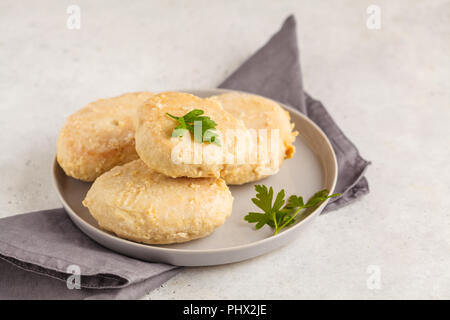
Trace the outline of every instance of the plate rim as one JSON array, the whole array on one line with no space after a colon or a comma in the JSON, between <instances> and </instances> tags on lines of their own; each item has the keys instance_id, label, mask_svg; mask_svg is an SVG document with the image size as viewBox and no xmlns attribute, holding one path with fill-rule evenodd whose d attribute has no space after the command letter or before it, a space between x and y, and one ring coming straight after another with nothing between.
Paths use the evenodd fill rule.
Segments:
<instances>
[{"instance_id":1,"label":"plate rim","mask_svg":"<svg viewBox=\"0 0 450 320\"><path fill-rule=\"evenodd\" d=\"M94 227L79 216L68 204L64 198L59 187L56 171L58 167L62 170L55 155L52 168L52 177L53 185L57 192L58 197L67 213L77 226L82 225L93 233L97 233L108 238L112 241L120 242L121 244L134 246L146 250L150 249L158 252L188 254L215 253L224 253L232 251L248 249L252 247L263 245L267 242L273 242L286 237L315 216L327 205L330 199L325 201L309 215L304 219L293 226L275 235L249 243L225 248L205 249L191 249L169 248L161 247L150 244L144 244L121 238L111 234L99 228ZM259 94L238 90L233 90L217 88L211 88L207 89L195 89L173 90L170 91L187 92L214 91L220 93L235 92L260 96L275 102L291 113L294 113L310 123L324 139L328 148L331 150L331 154L333 159L334 175L332 182L332 188L328 191L332 194L336 186L338 174L338 168L336 155L330 141L321 128L305 115L296 109L290 106ZM80 227L81 231L94 241L99 242L94 239Z\"/></svg>"}]
</instances>

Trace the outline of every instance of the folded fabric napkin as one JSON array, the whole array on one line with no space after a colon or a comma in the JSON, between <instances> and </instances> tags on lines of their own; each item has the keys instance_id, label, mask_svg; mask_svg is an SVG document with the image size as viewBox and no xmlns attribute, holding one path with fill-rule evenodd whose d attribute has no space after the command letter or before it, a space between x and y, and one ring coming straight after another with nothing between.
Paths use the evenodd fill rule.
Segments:
<instances>
[{"instance_id":1,"label":"folded fabric napkin","mask_svg":"<svg viewBox=\"0 0 450 320\"><path fill-rule=\"evenodd\" d=\"M136 299L162 284L182 269L173 266L146 262L121 255L102 247L82 233L69 219L62 208L13 216L0 219L0 299ZM368 192L368 184L363 175L369 162L360 157L358 151L337 126L321 103L315 100L303 91L294 17L290 15L281 28L264 46L225 81L219 87L257 93L294 107L304 113L323 129L329 138L336 152L339 168L339 176L336 189L342 196L329 203L326 210L336 209L347 204Z\"/></svg>"}]
</instances>

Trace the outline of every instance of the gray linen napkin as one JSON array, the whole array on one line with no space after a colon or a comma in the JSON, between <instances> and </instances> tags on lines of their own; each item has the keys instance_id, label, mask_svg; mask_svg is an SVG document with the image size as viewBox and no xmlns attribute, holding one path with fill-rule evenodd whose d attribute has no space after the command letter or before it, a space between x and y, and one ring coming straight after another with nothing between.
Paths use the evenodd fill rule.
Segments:
<instances>
[{"instance_id":1,"label":"gray linen napkin","mask_svg":"<svg viewBox=\"0 0 450 320\"><path fill-rule=\"evenodd\" d=\"M144 262L115 253L99 245L81 232L71 221L62 208L13 216L0 220L0 299L133 299L141 297L146 293L159 286L182 269L173 266ZM280 31L273 36L270 41L228 78L220 87L241 90L260 94L292 106L306 114L323 129L330 139L336 152L339 165L339 178L336 189L342 196L327 206L327 210L338 208L368 192L367 180L362 176L369 162L361 158L357 150L336 125L321 103L303 92L294 16L288 17ZM74 276L68 272L68 266L77 266L81 273L81 289L68 289L66 279Z\"/></svg>"},{"instance_id":2,"label":"gray linen napkin","mask_svg":"<svg viewBox=\"0 0 450 320\"><path fill-rule=\"evenodd\" d=\"M18 215L0 219L0 299L135 299L144 296L146 292L159 286L178 272L180 268L158 263L148 263L121 255L101 246L89 238L76 227L62 208ZM75 266L79 268L81 277L79 282L82 289L69 289L66 281L72 274L67 272ZM71 281L72 287L77 282Z\"/></svg>"},{"instance_id":3,"label":"gray linen napkin","mask_svg":"<svg viewBox=\"0 0 450 320\"><path fill-rule=\"evenodd\" d=\"M261 48L219 86L221 88L240 90L265 96L296 108L305 114L319 126L329 138L337 157L338 167L338 179L335 192L343 194L339 197L331 199L324 212L339 208L368 193L369 189L367 180L363 175L367 167L370 163L362 158L353 143L346 137L333 120L321 102L314 99L304 92L303 88L297 39L295 18L291 15L285 21L281 29Z\"/></svg>"}]
</instances>

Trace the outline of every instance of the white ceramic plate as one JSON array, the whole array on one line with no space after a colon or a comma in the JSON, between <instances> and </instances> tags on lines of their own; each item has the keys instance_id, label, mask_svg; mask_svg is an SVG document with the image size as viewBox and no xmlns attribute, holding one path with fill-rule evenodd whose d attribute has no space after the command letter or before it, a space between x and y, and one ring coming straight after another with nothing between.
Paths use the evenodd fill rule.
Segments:
<instances>
[{"instance_id":1,"label":"white ceramic plate","mask_svg":"<svg viewBox=\"0 0 450 320\"><path fill-rule=\"evenodd\" d=\"M278 174L257 182L250 183L240 186L230 186L231 191L234 197L233 211L229 219L209 236L205 238L179 244L163 245L145 245L122 239L108 232L101 230L97 223L86 208L81 204L91 184L66 176L55 160L53 174L55 186L63 205L73 222L87 235L105 247L128 256L148 261L165 263L182 266L200 266L224 264L248 259L274 250L296 239L309 222L321 212L327 202L325 202L306 218L273 237L270 228L266 226L259 230L254 230L254 224L250 224L242 218L249 212L257 209L250 199L255 196L254 184L263 184L274 187L275 193L284 188L287 195L296 194L307 198L311 196L317 191L325 188L333 192L337 177L337 164L335 155L331 145L323 132L312 122L298 111L281 104L289 112L299 134L295 142L296 152L293 158L285 161ZM180 90L202 97L207 97L227 92L228 90L213 89L209 90Z\"/></svg>"}]
</instances>

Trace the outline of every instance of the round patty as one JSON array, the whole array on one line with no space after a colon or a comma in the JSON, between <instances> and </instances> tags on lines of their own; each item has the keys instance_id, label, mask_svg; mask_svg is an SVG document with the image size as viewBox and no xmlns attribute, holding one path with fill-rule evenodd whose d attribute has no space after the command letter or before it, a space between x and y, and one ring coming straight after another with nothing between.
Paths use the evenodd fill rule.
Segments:
<instances>
[{"instance_id":1,"label":"round patty","mask_svg":"<svg viewBox=\"0 0 450 320\"><path fill-rule=\"evenodd\" d=\"M281 108L279 104L271 100L255 95L235 92L231 92L211 97L211 99L218 101L224 109L236 118L243 121L247 129L253 129L257 131L263 129L267 130L267 158L274 160L264 163L259 153L257 163L237 166L227 166L221 176L229 184L241 184L258 180L276 173L282 164L284 159L291 158L295 152L295 148L293 145L297 132L293 131L295 125L290 122L290 116L288 112ZM258 145L263 140L258 139ZM271 131L275 129L279 132Z\"/></svg>"},{"instance_id":2,"label":"round patty","mask_svg":"<svg viewBox=\"0 0 450 320\"><path fill-rule=\"evenodd\" d=\"M68 117L65 124L59 134L57 142L57 160L66 174L80 180L92 181L102 174L117 165L123 164L138 158L135 148L134 131L134 121L137 107L153 95L147 92L137 92L135 93L127 93L120 96L96 101L89 104L85 107Z\"/></svg>"},{"instance_id":3,"label":"round patty","mask_svg":"<svg viewBox=\"0 0 450 320\"><path fill-rule=\"evenodd\" d=\"M214 177L218 178L225 167L224 158L230 155L234 157L234 142L228 144L220 137L221 143L202 143L194 142L189 132L180 137L172 137L172 133L178 125L177 121L167 115L167 113L177 117L182 117L192 110L199 109L205 112L202 116L208 116L217 124L216 128L218 133L226 134L227 130L245 130L245 125L227 112L222 107L218 102L211 99L203 99L190 94L177 92L165 92L153 96L138 108L136 127L136 149L139 156L149 167L156 171L172 177ZM195 152L202 149L201 153ZM187 158L182 157L187 154Z\"/></svg>"},{"instance_id":4,"label":"round patty","mask_svg":"<svg viewBox=\"0 0 450 320\"><path fill-rule=\"evenodd\" d=\"M122 166L118 166L100 176L93 184L83 203L102 228L126 239L149 244L165 244L189 241L209 235L213 230L222 225L230 214L232 209L233 198L223 179L210 178L179 178L175 179L156 172L148 167L140 160L136 160Z\"/></svg>"}]
</instances>

